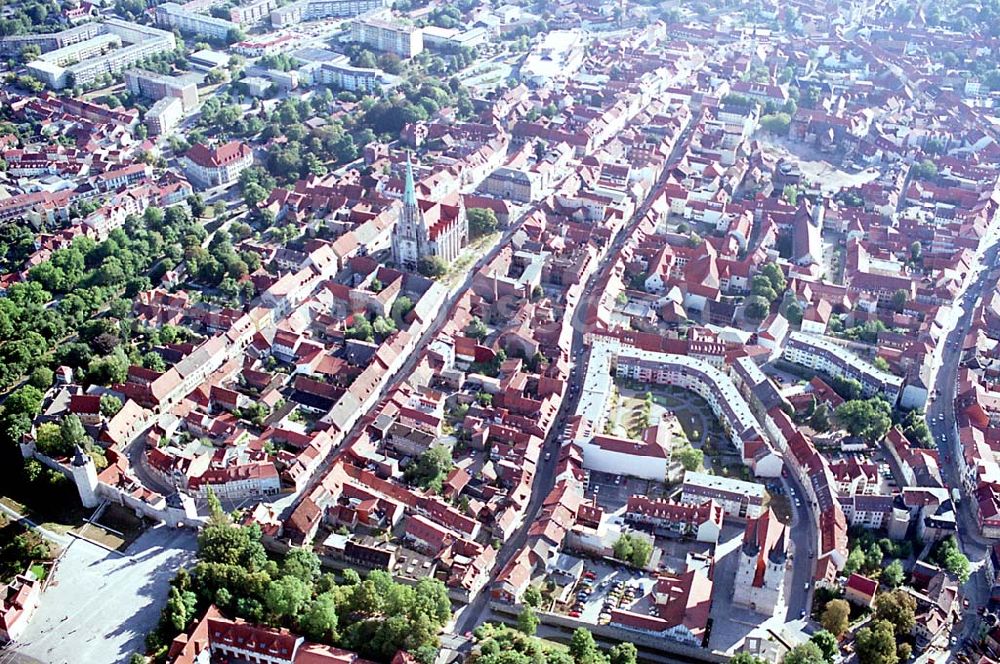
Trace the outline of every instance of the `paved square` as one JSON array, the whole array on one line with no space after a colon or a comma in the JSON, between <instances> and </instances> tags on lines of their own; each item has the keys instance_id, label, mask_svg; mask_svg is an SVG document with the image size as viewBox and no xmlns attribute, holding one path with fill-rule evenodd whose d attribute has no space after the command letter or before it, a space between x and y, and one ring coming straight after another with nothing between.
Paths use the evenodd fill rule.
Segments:
<instances>
[{"instance_id":1,"label":"paved square","mask_svg":"<svg viewBox=\"0 0 1000 664\"><path fill-rule=\"evenodd\" d=\"M156 623L167 594L169 581L179 568L193 560L196 547L195 532L159 526L143 533L123 555L109 551L84 540L74 540L61 560L53 581L42 595L41 604L19 644L0 655L0 664L43 662L47 664L115 664L127 661L133 652L142 651L145 635Z\"/></svg>"}]
</instances>

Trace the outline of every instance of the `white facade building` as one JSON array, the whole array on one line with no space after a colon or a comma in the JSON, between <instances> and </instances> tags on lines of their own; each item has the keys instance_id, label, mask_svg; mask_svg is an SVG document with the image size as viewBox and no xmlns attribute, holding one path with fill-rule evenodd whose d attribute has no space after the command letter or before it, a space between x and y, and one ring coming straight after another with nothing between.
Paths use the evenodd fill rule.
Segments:
<instances>
[{"instance_id":1,"label":"white facade building","mask_svg":"<svg viewBox=\"0 0 1000 664\"><path fill-rule=\"evenodd\" d=\"M879 369L846 348L824 338L798 332L791 332L782 354L783 359L788 361L828 375L857 380L861 383L863 393L866 398L881 394L892 404L897 403L903 387L903 379Z\"/></svg>"}]
</instances>

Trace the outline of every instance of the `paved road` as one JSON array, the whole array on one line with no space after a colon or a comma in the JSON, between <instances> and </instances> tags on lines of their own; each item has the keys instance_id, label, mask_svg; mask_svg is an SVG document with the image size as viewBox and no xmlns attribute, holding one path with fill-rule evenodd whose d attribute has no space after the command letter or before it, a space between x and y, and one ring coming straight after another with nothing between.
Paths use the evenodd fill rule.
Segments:
<instances>
[{"instance_id":1,"label":"paved road","mask_svg":"<svg viewBox=\"0 0 1000 664\"><path fill-rule=\"evenodd\" d=\"M963 339L972 326L972 315L982 295L997 287L997 282L988 277L1000 251L1000 243L994 243L985 251L981 263L985 267L967 289L957 304L961 306L962 311L954 327L939 343L941 368L938 370L934 384L937 396L929 401L926 411L929 428L939 450L944 478L948 487L958 487L963 496L958 509L958 539L962 549L975 567L975 572L962 591L971 604L954 636L961 638L970 637L979 629L980 621L976 611L987 603L990 589L980 565L987 555L989 543L980 536L977 522L969 495L962 487L956 456L961 453L958 438L954 405L957 375L961 362L961 350Z\"/></svg>"},{"instance_id":2,"label":"paved road","mask_svg":"<svg viewBox=\"0 0 1000 664\"><path fill-rule=\"evenodd\" d=\"M809 614L812 598L816 548L818 541L817 524L811 512L819 507L809 499L802 485L793 472L788 472L789 477L785 479L785 486L795 488L795 497L789 496L793 519L788 533L794 546L793 569L789 587L785 587L785 598L788 609L787 620L791 621ZM795 499L800 500L800 505L796 506ZM809 591L804 589L809 583Z\"/></svg>"},{"instance_id":3,"label":"paved road","mask_svg":"<svg viewBox=\"0 0 1000 664\"><path fill-rule=\"evenodd\" d=\"M0 655L0 664L25 663L39 661L49 664L115 664L127 661L131 653L143 650L144 635L154 627L168 592L168 583L178 568L193 560L196 543L193 531L162 526L147 531L136 540L124 555L110 552L85 540L75 540L69 545L59 563L52 582L42 595L40 606L19 643Z\"/></svg>"},{"instance_id":4,"label":"paved road","mask_svg":"<svg viewBox=\"0 0 1000 664\"><path fill-rule=\"evenodd\" d=\"M555 481L555 467L558 461L561 434L566 418L575 411L584 377L584 363L577 361L570 376L567 396L562 401L559 413L543 445L543 452L550 454L548 459L542 458L538 465L532 487L532 494L521 526L500 548L490 581L485 587L486 591L478 593L461 612L457 620L455 630L459 634L469 631L483 621L488 609L488 591L497 575L527 541L528 530L537 517L545 498L553 488ZM633 233L648 211L669 175L671 169L686 149L691 129L689 124L679 137L660 177L641 206L636 211L628 223L616 236L587 281L583 290L584 296L575 306L572 316L573 332L571 351L574 359L581 357L584 349L585 324L582 317L587 308L589 296L600 297L602 290L599 285L606 282L607 272L617 259L625 242Z\"/></svg>"}]
</instances>

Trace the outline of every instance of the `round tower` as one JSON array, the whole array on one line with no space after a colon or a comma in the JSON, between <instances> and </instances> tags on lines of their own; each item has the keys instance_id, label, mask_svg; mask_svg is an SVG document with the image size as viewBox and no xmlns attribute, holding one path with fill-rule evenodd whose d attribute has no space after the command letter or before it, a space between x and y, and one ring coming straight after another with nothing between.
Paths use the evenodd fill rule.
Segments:
<instances>
[{"instance_id":1,"label":"round tower","mask_svg":"<svg viewBox=\"0 0 1000 664\"><path fill-rule=\"evenodd\" d=\"M73 460L70 466L74 482L76 486L83 506L87 508L96 508L100 501L97 495L98 481L94 460L77 445Z\"/></svg>"}]
</instances>

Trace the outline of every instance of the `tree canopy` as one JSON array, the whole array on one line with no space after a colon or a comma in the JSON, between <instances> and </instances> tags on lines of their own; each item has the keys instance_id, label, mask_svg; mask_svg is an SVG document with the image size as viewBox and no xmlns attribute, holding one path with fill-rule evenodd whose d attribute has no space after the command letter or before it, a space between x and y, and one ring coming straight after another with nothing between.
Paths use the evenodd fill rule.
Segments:
<instances>
[{"instance_id":1,"label":"tree canopy","mask_svg":"<svg viewBox=\"0 0 1000 664\"><path fill-rule=\"evenodd\" d=\"M261 531L255 526L244 527L234 523L224 515L216 514L199 534L197 562L192 569L182 569L171 582L171 590L158 628L148 639L151 648L166 644L214 602L225 613L254 622L295 630L312 640L352 650L373 661L388 662L401 648L415 654L422 661L430 661L438 646L438 634L452 616L446 587L438 580L425 578L412 585L397 583L387 571L374 570L363 580L352 570L344 571L342 581L321 572L320 561L310 549L294 548L280 562L269 560L261 543Z\"/></svg>"}]
</instances>

